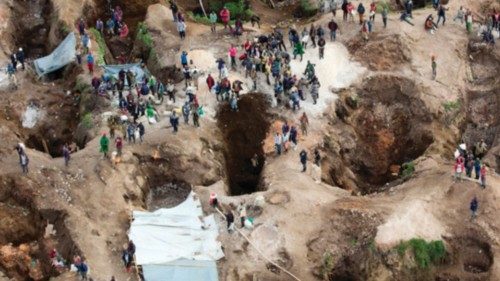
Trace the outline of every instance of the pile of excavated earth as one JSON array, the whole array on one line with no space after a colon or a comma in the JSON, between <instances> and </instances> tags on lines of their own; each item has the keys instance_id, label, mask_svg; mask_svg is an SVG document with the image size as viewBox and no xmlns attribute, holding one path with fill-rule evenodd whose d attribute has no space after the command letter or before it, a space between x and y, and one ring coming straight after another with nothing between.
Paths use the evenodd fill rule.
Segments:
<instances>
[{"instance_id":1,"label":"pile of excavated earth","mask_svg":"<svg viewBox=\"0 0 500 281\"><path fill-rule=\"evenodd\" d=\"M314 64L321 87L316 105L308 97L296 112L275 103L273 87L260 72L256 92L242 67L229 71L229 79L244 82L237 113L210 92L205 81L208 74L218 78L217 58L228 60L227 52L232 43L240 48L244 41L271 32L275 26L294 26L300 31L314 23L325 28L333 16L329 11L310 18L295 19L292 12L301 1L245 1L261 19L260 27L245 22L243 36L233 37L219 24L215 33L198 20L199 4L224 1L176 1L187 18L187 39L180 40L168 1L112 0L0 0L0 63L4 69L12 53L22 46L26 56L26 71L18 70L16 88L3 72L0 76L0 265L0 280L78 280L78 275L68 267L76 255L85 258L92 280L139 280L137 267L127 273L122 262L123 245L127 243L133 211L151 211L178 206L194 191L206 215L214 214L219 228L219 238L225 257L217 261L218 280L461 280L500 280L500 106L500 51L497 45L485 45L476 30L499 1L448 0L448 21L433 34L423 30L426 17L437 12L429 5L413 11L412 25L400 20L398 1L387 1L391 7L387 28L383 28L380 14L375 15L374 30L365 41L360 35L357 21L342 21L342 10L336 11L339 30L335 43L327 40L324 59L318 59L318 48L306 47L303 61L291 60L291 72L302 76L308 61ZM42 78L32 69L33 60L50 54L71 31L80 40L76 26L82 18L91 28L97 19L108 20L107 6L120 6L131 34L126 38L103 36L90 32L91 50L109 65L118 64L118 57L125 54L131 62L142 62L157 79L176 81L177 100L154 105L159 118L157 124L141 119L146 131L144 142L125 143L120 161L111 161L99 152L99 140L103 132L109 133L108 118L119 111L117 100L96 95L89 90L92 76L83 64L72 63ZM181 123L175 135L168 120L172 112L180 109L186 99L179 56L185 50L201 74L196 96L204 111L199 128ZM482 161L487 166L485 189L475 177L454 181L454 154L461 143L472 147L483 140L487 146ZM299 126L299 117L305 112L309 117L308 135L299 134L297 147L279 156L275 154L274 135L285 121ZM233 210L239 228L237 206L245 205L254 227L228 233L225 218L209 205L210 193L216 193L222 210ZM476 21L472 35L453 17L461 5L472 10ZM15 146L24 142L29 160L29 173L22 173ZM309 155L307 171L303 173L298 154L304 149ZM55 248L64 261L64 266L54 266L49 256ZM66 143L73 150L68 167L64 164L62 148ZM469 204L476 196L479 206L476 219L471 219ZM431 245L444 245L440 259L433 259ZM437 57L437 78L432 80L431 55ZM315 149L322 155L317 166L312 162ZM148 34L148 40L139 39L140 32ZM95 77L104 72L96 66ZM372 1L362 0L367 8Z\"/></svg>"}]
</instances>

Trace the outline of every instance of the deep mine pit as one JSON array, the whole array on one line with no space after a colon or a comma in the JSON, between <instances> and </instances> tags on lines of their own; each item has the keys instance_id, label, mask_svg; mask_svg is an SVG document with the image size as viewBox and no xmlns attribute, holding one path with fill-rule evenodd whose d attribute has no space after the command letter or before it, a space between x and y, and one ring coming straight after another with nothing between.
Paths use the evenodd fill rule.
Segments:
<instances>
[{"instance_id":1,"label":"deep mine pit","mask_svg":"<svg viewBox=\"0 0 500 281\"><path fill-rule=\"evenodd\" d=\"M48 255L55 248L62 259L67 263L75 255L80 254L80 250L75 244L65 223L66 214L62 211L49 209L38 209L33 201L33 191L28 187L25 181L4 176L0 177L0 219L1 223L0 228L0 268L7 276L16 280L47 280L60 274L52 264Z\"/></svg>"},{"instance_id":2,"label":"deep mine pit","mask_svg":"<svg viewBox=\"0 0 500 281\"><path fill-rule=\"evenodd\" d=\"M362 193L376 192L387 183L399 178L402 164L413 160L422 155L433 142L432 132L428 128L432 121L431 116L424 103L418 96L419 90L414 81L404 77L385 75L379 75L365 79L362 87L353 92L341 94L341 98L337 101L336 112L337 117L342 121L336 128L342 132L338 141L339 155L335 155L327 176L334 184L349 189L360 189ZM349 184L350 179L346 179L346 172L344 165L354 173L355 178L351 181L355 184ZM331 144L332 140L326 139L327 148L332 150L335 145Z\"/></svg>"},{"instance_id":3,"label":"deep mine pit","mask_svg":"<svg viewBox=\"0 0 500 281\"><path fill-rule=\"evenodd\" d=\"M269 103L265 95L257 93L243 95L238 102L239 111L231 111L229 104L222 104L219 108L217 116L218 126L222 133L225 146L224 154L227 179L230 195L236 195L247 194L262 190L262 182L261 173L264 167L265 157L263 147L263 143L270 125L270 116L268 112Z\"/></svg>"}]
</instances>

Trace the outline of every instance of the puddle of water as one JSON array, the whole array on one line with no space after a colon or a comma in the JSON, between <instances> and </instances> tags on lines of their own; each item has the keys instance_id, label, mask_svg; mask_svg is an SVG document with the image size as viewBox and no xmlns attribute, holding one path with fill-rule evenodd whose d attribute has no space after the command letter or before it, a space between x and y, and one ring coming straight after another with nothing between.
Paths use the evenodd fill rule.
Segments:
<instances>
[{"instance_id":1,"label":"puddle of water","mask_svg":"<svg viewBox=\"0 0 500 281\"><path fill-rule=\"evenodd\" d=\"M37 106L33 105L29 105L24 113L23 112L22 119L22 126L25 128L34 128L37 122L42 116L42 112Z\"/></svg>"}]
</instances>

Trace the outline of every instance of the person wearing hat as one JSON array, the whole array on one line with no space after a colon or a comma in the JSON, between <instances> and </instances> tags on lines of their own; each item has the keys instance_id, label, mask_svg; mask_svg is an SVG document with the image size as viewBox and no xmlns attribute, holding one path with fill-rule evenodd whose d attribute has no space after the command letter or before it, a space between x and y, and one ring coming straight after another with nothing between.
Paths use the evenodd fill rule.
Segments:
<instances>
[{"instance_id":1,"label":"person wearing hat","mask_svg":"<svg viewBox=\"0 0 500 281\"><path fill-rule=\"evenodd\" d=\"M22 70L25 70L25 54L23 50L23 48L19 48L18 53L17 51L16 57L18 61L21 65L22 66Z\"/></svg>"}]
</instances>

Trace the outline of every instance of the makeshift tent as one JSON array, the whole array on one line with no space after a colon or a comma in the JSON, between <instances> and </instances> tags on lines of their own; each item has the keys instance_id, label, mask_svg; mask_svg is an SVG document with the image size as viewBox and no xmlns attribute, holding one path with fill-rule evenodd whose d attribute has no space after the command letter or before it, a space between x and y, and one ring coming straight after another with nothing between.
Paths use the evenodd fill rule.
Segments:
<instances>
[{"instance_id":1,"label":"makeshift tent","mask_svg":"<svg viewBox=\"0 0 500 281\"><path fill-rule=\"evenodd\" d=\"M42 76L57 70L63 67L72 62L76 60L76 39L75 35L72 31L51 54L42 58L38 59L34 61L35 70L39 76Z\"/></svg>"},{"instance_id":2,"label":"makeshift tent","mask_svg":"<svg viewBox=\"0 0 500 281\"><path fill-rule=\"evenodd\" d=\"M129 236L136 246L136 264L142 266L143 273L146 281L175 280L209 281L218 280L215 261L225 256L221 249L221 244L217 240L218 228L213 214L203 218L201 204L192 191L186 200L176 207L168 209L160 209L154 212L134 211ZM172 279L164 276L173 276Z\"/></svg>"},{"instance_id":3,"label":"makeshift tent","mask_svg":"<svg viewBox=\"0 0 500 281\"><path fill-rule=\"evenodd\" d=\"M110 65L105 65L101 67L104 69L106 75L110 75L116 79L118 79L118 75L121 70L127 71L130 70L135 74L135 77L136 81L143 81L141 80L145 77L143 76L149 76L149 72L146 68L142 68L140 64L136 63L134 64Z\"/></svg>"}]
</instances>

